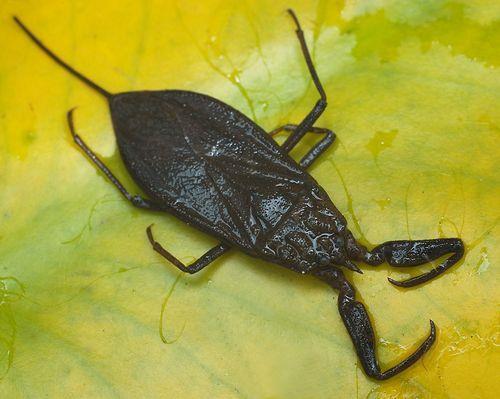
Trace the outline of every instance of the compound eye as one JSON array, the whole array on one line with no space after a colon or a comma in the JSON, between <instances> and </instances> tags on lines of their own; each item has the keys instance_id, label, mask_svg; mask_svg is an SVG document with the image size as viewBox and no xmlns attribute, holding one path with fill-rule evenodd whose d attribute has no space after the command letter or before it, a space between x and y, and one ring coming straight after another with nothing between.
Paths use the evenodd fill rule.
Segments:
<instances>
[{"instance_id":1,"label":"compound eye","mask_svg":"<svg viewBox=\"0 0 500 399\"><path fill-rule=\"evenodd\" d=\"M343 250L345 245L345 241L343 237L340 235L338 235L334 237L333 242L333 246L335 250L341 251Z\"/></svg>"},{"instance_id":2,"label":"compound eye","mask_svg":"<svg viewBox=\"0 0 500 399\"><path fill-rule=\"evenodd\" d=\"M320 237L317 241L322 250L328 253L330 253L332 250L334 245L331 238L325 237Z\"/></svg>"}]
</instances>

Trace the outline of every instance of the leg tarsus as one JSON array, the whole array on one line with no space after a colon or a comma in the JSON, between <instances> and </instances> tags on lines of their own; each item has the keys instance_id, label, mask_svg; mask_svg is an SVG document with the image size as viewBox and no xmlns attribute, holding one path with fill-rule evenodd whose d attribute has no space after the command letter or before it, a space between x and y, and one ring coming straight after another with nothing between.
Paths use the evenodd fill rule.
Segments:
<instances>
[{"instance_id":1,"label":"leg tarsus","mask_svg":"<svg viewBox=\"0 0 500 399\"><path fill-rule=\"evenodd\" d=\"M293 134L290 135L282 146L283 150L287 152L291 151L304 135L308 132L315 122L323 112L327 105L327 100L326 95L318 76L313 63L304 37L304 33L301 28L300 24L293 10L289 9L287 11L291 16L296 26L296 32L307 67L314 83L320 95L320 98L313 108L296 129Z\"/></svg>"},{"instance_id":2,"label":"leg tarsus","mask_svg":"<svg viewBox=\"0 0 500 399\"><path fill-rule=\"evenodd\" d=\"M430 348L435 341L436 337L436 330L435 325L431 319L430 324L430 334L419 347L418 349L397 365L383 372L381 371L376 357L375 348L375 335L367 312L363 304L355 300L355 292L354 288L345 278L341 270L337 268L329 268L316 271L314 275L327 283L332 287L340 291L338 299L338 308L345 326L350 336L365 373L369 376L378 380L385 380L401 372L409 367L421 358Z\"/></svg>"},{"instance_id":3,"label":"leg tarsus","mask_svg":"<svg viewBox=\"0 0 500 399\"><path fill-rule=\"evenodd\" d=\"M193 274L201 270L207 266L219 257L230 249L230 247L222 243L214 247L208 251L193 263L189 265L185 265L173 255L165 249L154 239L151 228L152 228L152 224L146 230L148 238L154 250L172 263L178 268L182 271L191 274Z\"/></svg>"},{"instance_id":4,"label":"leg tarsus","mask_svg":"<svg viewBox=\"0 0 500 399\"><path fill-rule=\"evenodd\" d=\"M373 375L373 377L379 380L385 380L401 372L409 367L421 358L423 354L427 352L436 340L436 328L435 323L431 320L429 320L430 324L430 332L428 336L422 343L417 350L416 350L409 356L404 360L397 365L385 371L385 372Z\"/></svg>"},{"instance_id":5,"label":"leg tarsus","mask_svg":"<svg viewBox=\"0 0 500 399\"><path fill-rule=\"evenodd\" d=\"M334 132L331 129L315 127L314 126L309 129L309 132L317 134L324 134L325 136L317 143L310 150L299 162L300 165L305 168L309 167L321 154L327 150L335 140L336 137ZM272 137L273 136L282 131L288 131L293 132L297 129L298 125L292 124L286 124L275 129L269 133Z\"/></svg>"},{"instance_id":6,"label":"leg tarsus","mask_svg":"<svg viewBox=\"0 0 500 399\"><path fill-rule=\"evenodd\" d=\"M443 273L459 261L462 257L464 253L464 243L458 238L448 238L444 239L421 240L411 241L392 241L384 243L378 246L371 251L366 253L364 257L364 262L375 266L387 261L391 266L398 267L409 267L421 265L433 261L449 253L453 254L435 268L424 274L402 281L397 281L389 278L389 281L393 284L400 287L412 287L428 281L438 276Z\"/></svg>"},{"instance_id":7,"label":"leg tarsus","mask_svg":"<svg viewBox=\"0 0 500 399\"><path fill-rule=\"evenodd\" d=\"M287 11L291 16L296 26L296 33L299 40L304 57L311 76L316 87L321 97L321 100L325 102L326 106L326 94L323 88L316 71L313 63L304 37L304 33L297 17L292 9L288 9Z\"/></svg>"},{"instance_id":8,"label":"leg tarsus","mask_svg":"<svg viewBox=\"0 0 500 399\"><path fill-rule=\"evenodd\" d=\"M73 118L73 114L75 107L67 113L67 121L74 141L95 165L99 168L115 187L119 190L122 195L136 207L151 210L163 210L163 207L153 202L138 195L132 196L103 162L99 158L86 144L76 132L74 127Z\"/></svg>"}]
</instances>

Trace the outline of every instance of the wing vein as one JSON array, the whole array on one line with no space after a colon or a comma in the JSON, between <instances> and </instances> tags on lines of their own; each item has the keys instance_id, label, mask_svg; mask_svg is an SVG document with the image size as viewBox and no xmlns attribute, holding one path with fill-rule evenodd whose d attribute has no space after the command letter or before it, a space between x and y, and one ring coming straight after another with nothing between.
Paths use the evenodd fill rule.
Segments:
<instances>
[{"instance_id":1,"label":"wing vein","mask_svg":"<svg viewBox=\"0 0 500 399\"><path fill-rule=\"evenodd\" d=\"M220 189L216 181L212 175L209 163L204 156L197 151L196 150L190 141L189 137L186 134L181 120L177 117L179 124L181 128L183 138L190 149L203 166L206 173L212 184L214 189L216 190L228 211L231 216L239 215L239 212L237 210ZM244 231L247 239L252 243L251 233L245 223L238 216L238 220L244 227ZM222 176L225 176L220 169L218 169Z\"/></svg>"}]
</instances>

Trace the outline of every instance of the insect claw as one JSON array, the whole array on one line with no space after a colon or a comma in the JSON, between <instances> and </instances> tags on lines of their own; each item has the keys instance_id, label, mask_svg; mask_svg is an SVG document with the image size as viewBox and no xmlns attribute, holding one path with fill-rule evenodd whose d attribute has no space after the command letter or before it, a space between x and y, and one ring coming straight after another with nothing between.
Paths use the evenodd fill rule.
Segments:
<instances>
[{"instance_id":1,"label":"insect claw","mask_svg":"<svg viewBox=\"0 0 500 399\"><path fill-rule=\"evenodd\" d=\"M406 288L414 287L415 286L421 284L430 280L435 276L439 274L440 273L434 272L434 269L430 271L432 272L428 272L415 277L410 278L405 280L395 280L389 277L388 276L388 281L392 284L399 287Z\"/></svg>"},{"instance_id":2,"label":"insect claw","mask_svg":"<svg viewBox=\"0 0 500 399\"><path fill-rule=\"evenodd\" d=\"M387 278L390 283L396 286L402 287L406 286L404 284L404 281L400 281L392 279L392 278L389 277Z\"/></svg>"},{"instance_id":3,"label":"insect claw","mask_svg":"<svg viewBox=\"0 0 500 399\"><path fill-rule=\"evenodd\" d=\"M152 226L154 226L154 223L151 223L146 229L146 231L148 239L153 246L154 248L156 244L156 243L153 236L152 231Z\"/></svg>"},{"instance_id":4,"label":"insect claw","mask_svg":"<svg viewBox=\"0 0 500 399\"><path fill-rule=\"evenodd\" d=\"M344 266L350 270L351 270L358 273L363 274L362 270L355 264L352 262L348 260L347 259L344 265Z\"/></svg>"},{"instance_id":5,"label":"insect claw","mask_svg":"<svg viewBox=\"0 0 500 399\"><path fill-rule=\"evenodd\" d=\"M301 29L300 24L296 15L294 11L290 8L286 10L290 15L294 21L295 25L296 25L297 31L301 31Z\"/></svg>"},{"instance_id":6,"label":"insect claw","mask_svg":"<svg viewBox=\"0 0 500 399\"><path fill-rule=\"evenodd\" d=\"M378 246L367 255L364 261L369 264L376 266L380 264L385 260L392 266L397 267L411 267L416 266L436 260L446 254L452 254L448 258L443 261L437 266L422 274L403 280L395 280L388 277L388 281L392 284L399 287L406 288L417 286L437 277L454 265L461 259L464 253L464 245L462 240L458 238L445 238L443 239L408 241L393 241L384 243Z\"/></svg>"}]
</instances>

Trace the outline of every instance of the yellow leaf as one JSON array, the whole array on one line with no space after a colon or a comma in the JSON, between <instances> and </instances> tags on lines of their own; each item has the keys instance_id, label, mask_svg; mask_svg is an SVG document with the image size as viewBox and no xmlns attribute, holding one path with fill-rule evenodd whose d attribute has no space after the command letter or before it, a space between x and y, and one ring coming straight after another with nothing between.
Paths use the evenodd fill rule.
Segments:
<instances>
[{"instance_id":1,"label":"yellow leaf","mask_svg":"<svg viewBox=\"0 0 500 399\"><path fill-rule=\"evenodd\" d=\"M6 1L0 6L0 40L2 51L0 74L0 394L4 398L59 397L276 398L492 398L498 396L498 263L500 80L500 10L493 2L483 1L310 1L259 0L153 1ZM292 6L300 18L330 105L316 125L334 129L339 141L310 170L346 216L356 237L369 246L393 239L461 237L467 245L466 259L441 277L421 287L404 291L390 286L385 277L399 278L433 267L429 264L416 270L364 267L364 275L349 275L373 317L382 367L387 368L410 352L427 333L430 317L439 327L439 337L431 352L407 371L383 383L365 378L336 308L336 294L320 282L233 251L196 276L184 276L150 249L144 228L154 222L159 240L185 263L197 258L216 242L168 215L136 210L124 200L72 143L64 114L74 106L76 130L105 160L132 192L138 191L118 158L106 101L67 73L36 48L11 18L17 14L56 54L111 92L147 89L185 89L209 94L233 105L269 131L282 123L299 123L319 97L310 81L291 20L284 11ZM293 156L302 154L315 139L309 136Z\"/></svg>"}]
</instances>

